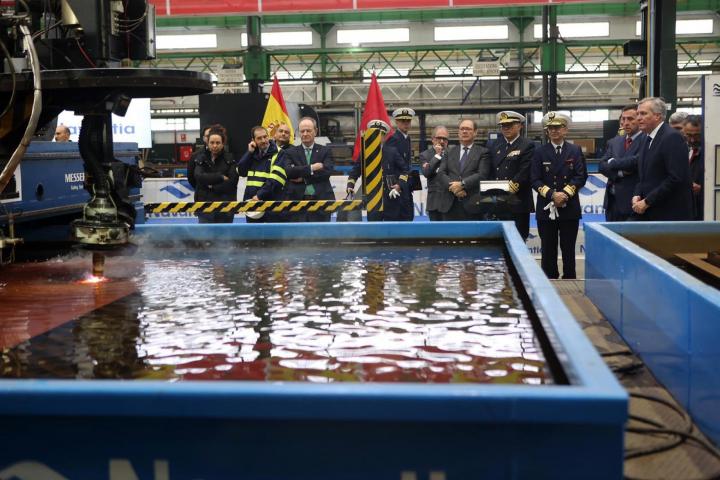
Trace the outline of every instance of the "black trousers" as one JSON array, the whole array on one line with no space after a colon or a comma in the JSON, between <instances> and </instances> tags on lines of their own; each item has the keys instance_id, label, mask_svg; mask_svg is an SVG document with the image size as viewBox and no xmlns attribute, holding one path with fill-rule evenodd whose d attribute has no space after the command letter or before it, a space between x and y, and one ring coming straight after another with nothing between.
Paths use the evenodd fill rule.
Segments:
<instances>
[{"instance_id":1,"label":"black trousers","mask_svg":"<svg viewBox=\"0 0 720 480\"><path fill-rule=\"evenodd\" d=\"M468 221L479 220L479 218L475 218L470 216L466 211L463 206L463 202L459 199L455 198L451 207L447 213L443 213L443 221Z\"/></svg>"},{"instance_id":2,"label":"black trousers","mask_svg":"<svg viewBox=\"0 0 720 480\"><path fill-rule=\"evenodd\" d=\"M430 221L441 221L443 220L443 216L442 212L436 211L431 211L427 210L427 213Z\"/></svg>"},{"instance_id":3,"label":"black trousers","mask_svg":"<svg viewBox=\"0 0 720 480\"><path fill-rule=\"evenodd\" d=\"M529 235L530 221L530 214L528 213L513 214L515 225L523 241L527 241Z\"/></svg>"},{"instance_id":4,"label":"black trousers","mask_svg":"<svg viewBox=\"0 0 720 480\"><path fill-rule=\"evenodd\" d=\"M575 246L579 225L579 219L573 220L537 220L539 234L541 238L541 247L542 251L541 260L541 265L543 270L550 279L555 279L559 278L559 274L557 262L558 244L558 236L560 246L563 264L563 279L576 279L575 256Z\"/></svg>"},{"instance_id":5,"label":"black trousers","mask_svg":"<svg viewBox=\"0 0 720 480\"><path fill-rule=\"evenodd\" d=\"M626 221L630 218L631 214L630 213L626 214L618 212L617 205L617 199L612 194L608 199L608 206L605 213L607 223L608 222L621 222Z\"/></svg>"}]
</instances>

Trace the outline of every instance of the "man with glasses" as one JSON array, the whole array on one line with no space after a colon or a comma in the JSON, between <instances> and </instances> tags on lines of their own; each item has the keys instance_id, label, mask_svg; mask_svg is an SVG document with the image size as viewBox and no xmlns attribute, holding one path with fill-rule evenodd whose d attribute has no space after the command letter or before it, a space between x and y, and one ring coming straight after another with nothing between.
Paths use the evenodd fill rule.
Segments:
<instances>
[{"instance_id":1,"label":"man with glasses","mask_svg":"<svg viewBox=\"0 0 720 480\"><path fill-rule=\"evenodd\" d=\"M477 216L472 213L473 209L466 204L479 195L479 182L490 178L492 162L488 150L474 143L477 133L477 123L471 119L462 119L458 126L459 145L452 148L448 153L447 157L442 161L437 173L440 178L440 182L451 195L442 198L438 210L443 212L443 220L450 221L459 221L476 220Z\"/></svg>"},{"instance_id":2,"label":"man with glasses","mask_svg":"<svg viewBox=\"0 0 720 480\"><path fill-rule=\"evenodd\" d=\"M570 119L567 115L552 111L543 116L543 124L550 141L535 150L531 166L531 187L538 192L536 211L538 230L541 240L541 267L550 280L559 278L557 259L559 237L563 266L563 279L576 279L575 258L575 245L582 213L579 198L579 193L587 179L586 163L581 148L566 141Z\"/></svg>"},{"instance_id":3,"label":"man with glasses","mask_svg":"<svg viewBox=\"0 0 720 480\"><path fill-rule=\"evenodd\" d=\"M530 165L535 147L534 143L521 135L525 120L525 116L513 111L502 111L497 114L496 120L501 130L503 138L496 141L492 148L493 166L491 178L498 180L508 180L509 191L521 200L521 205L513 214L516 227L523 240L527 240L529 233L530 214L533 210L532 193L530 186Z\"/></svg>"},{"instance_id":4,"label":"man with glasses","mask_svg":"<svg viewBox=\"0 0 720 480\"><path fill-rule=\"evenodd\" d=\"M438 170L442 161L447 155L449 136L448 129L444 126L439 126L434 129L432 139L432 145L425 151L421 153L420 160L423 174L427 180L427 198L426 209L430 221L441 221L443 213L439 209L441 202L441 197L449 195L452 201L452 197L448 190L446 185L441 184L437 175Z\"/></svg>"}]
</instances>

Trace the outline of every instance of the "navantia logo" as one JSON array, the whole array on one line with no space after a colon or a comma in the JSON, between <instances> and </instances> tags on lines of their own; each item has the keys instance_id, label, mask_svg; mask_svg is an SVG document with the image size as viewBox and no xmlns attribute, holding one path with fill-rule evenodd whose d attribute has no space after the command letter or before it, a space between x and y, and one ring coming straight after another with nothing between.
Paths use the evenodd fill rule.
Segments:
<instances>
[{"instance_id":1,"label":"navantia logo","mask_svg":"<svg viewBox=\"0 0 720 480\"><path fill-rule=\"evenodd\" d=\"M0 471L0 480L71 480L71 479L52 469L46 465L35 461L23 461L11 465L1 470ZM130 461L126 459L109 459L108 476L109 480L136 480L139 478ZM169 471L169 463L165 460L154 460L152 465L154 474L152 480L170 480Z\"/></svg>"},{"instance_id":2,"label":"navantia logo","mask_svg":"<svg viewBox=\"0 0 720 480\"><path fill-rule=\"evenodd\" d=\"M605 189L607 185L606 181L603 180L597 176L593 175L589 175L586 184L581 188L580 193L582 195L589 196L594 194L600 189Z\"/></svg>"},{"instance_id":3,"label":"navantia logo","mask_svg":"<svg viewBox=\"0 0 720 480\"><path fill-rule=\"evenodd\" d=\"M178 180L172 184L164 187L159 190L165 192L179 199L183 199L188 197L194 192L193 188L187 180Z\"/></svg>"},{"instance_id":4,"label":"navantia logo","mask_svg":"<svg viewBox=\"0 0 720 480\"><path fill-rule=\"evenodd\" d=\"M716 83L714 84L713 85L713 96L720 96L720 84Z\"/></svg>"}]
</instances>

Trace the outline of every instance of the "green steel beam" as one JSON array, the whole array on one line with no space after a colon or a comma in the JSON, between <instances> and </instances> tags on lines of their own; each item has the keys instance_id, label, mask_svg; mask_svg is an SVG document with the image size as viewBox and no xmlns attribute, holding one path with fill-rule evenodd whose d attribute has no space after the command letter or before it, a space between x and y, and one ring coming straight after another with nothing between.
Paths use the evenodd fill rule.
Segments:
<instances>
[{"instance_id":1,"label":"green steel beam","mask_svg":"<svg viewBox=\"0 0 720 480\"><path fill-rule=\"evenodd\" d=\"M360 54L395 52L399 51L408 52L415 52L434 51L438 52L480 49L502 49L535 48L541 43L537 39L530 42L517 42L464 44L424 45L416 46L350 47L344 48L276 49L270 48L266 49L267 53L273 55L288 55L292 56L315 55ZM245 55L246 50L219 51L206 51L162 52L158 54L158 59L186 59L204 56L221 57L236 57ZM596 39L594 40L569 40L561 44L567 47L620 47L630 39L601 40ZM720 37L697 37L685 39L679 39L676 44L685 45L720 44Z\"/></svg>"},{"instance_id":2,"label":"green steel beam","mask_svg":"<svg viewBox=\"0 0 720 480\"><path fill-rule=\"evenodd\" d=\"M325 49L295 49L269 50L265 52L268 66L273 69L299 73L288 81L303 80L303 75L312 69L314 79L323 83L333 81L359 81L362 77L362 70L374 68L380 72L393 72L400 77L400 69L407 69L409 78L433 78L437 67L446 67L449 71L447 76L467 75L472 69L473 60L484 55L496 55L510 78L536 74L539 70L541 41L528 42L485 44L463 44L438 46L341 48ZM634 57L625 57L622 53L624 40L579 40L558 44L559 52L567 60L555 66L557 71L569 74L600 73L634 73L639 60ZM247 55L245 51L177 52L162 54L155 60L143 64L155 67L166 65L177 68L211 71L216 70L229 61L236 63ZM683 71L720 69L720 37L684 39L676 42L677 50L682 53Z\"/></svg>"},{"instance_id":3,"label":"green steel beam","mask_svg":"<svg viewBox=\"0 0 720 480\"><path fill-rule=\"evenodd\" d=\"M516 6L510 7L466 8L410 10L365 11L306 14L300 13L265 15L261 17L264 25L331 23L379 22L388 21L404 21L429 22L439 19L504 18L517 17L539 17L541 13L541 6ZM174 16L157 18L156 25L161 28L181 28L202 27L225 28L244 28L246 24L246 15L229 15L227 16ZM556 5L558 16L602 15L609 16L633 16L639 13L639 3L635 1L616 3L573 3ZM677 0L677 12L706 11L720 11L720 0Z\"/></svg>"}]
</instances>

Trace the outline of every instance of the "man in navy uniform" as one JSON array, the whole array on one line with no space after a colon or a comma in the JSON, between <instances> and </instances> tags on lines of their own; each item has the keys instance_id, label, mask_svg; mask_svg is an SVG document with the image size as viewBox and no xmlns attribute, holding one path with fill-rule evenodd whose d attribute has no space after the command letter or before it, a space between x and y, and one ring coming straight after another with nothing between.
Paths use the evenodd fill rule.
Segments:
<instances>
[{"instance_id":1,"label":"man in navy uniform","mask_svg":"<svg viewBox=\"0 0 720 480\"><path fill-rule=\"evenodd\" d=\"M683 135L664 122L666 111L666 104L661 98L649 97L640 101L638 105L638 120L640 128L647 136L640 153L638 165L639 177L632 200L633 219L653 221L674 221L692 220L693 216L692 197L688 149Z\"/></svg>"},{"instance_id":2,"label":"man in navy uniform","mask_svg":"<svg viewBox=\"0 0 720 480\"><path fill-rule=\"evenodd\" d=\"M518 209L513 214L516 227L523 240L527 240L529 233L530 214L533 210L532 192L530 184L530 166L535 148L535 144L525 137L520 136L525 122L525 116L513 111L501 111L496 116L496 120L501 130L502 138L498 138L492 145L491 152L493 159L493 167L490 179L508 180L510 192L518 196L522 203Z\"/></svg>"},{"instance_id":3,"label":"man in navy uniform","mask_svg":"<svg viewBox=\"0 0 720 480\"><path fill-rule=\"evenodd\" d=\"M442 161L447 155L449 139L449 134L446 126L439 126L434 129L432 139L432 145L425 151L420 154L421 163L423 174L427 179L427 192L426 209L430 221L441 221L443 216L442 212L438 210L440 203L440 198L449 193L446 185L441 184L440 177L436 175Z\"/></svg>"},{"instance_id":4,"label":"man in navy uniform","mask_svg":"<svg viewBox=\"0 0 720 480\"><path fill-rule=\"evenodd\" d=\"M575 260L575 247L580 219L582 215L578 193L587 180L586 164L581 148L565 141L571 119L562 113L550 111L543 118L543 124L550 141L535 150L531 166L531 187L538 192L536 211L536 216L541 242L542 256L541 265L548 278L557 279L559 275L557 262L558 236L563 262L563 279L576 279Z\"/></svg>"},{"instance_id":5,"label":"man in navy uniform","mask_svg":"<svg viewBox=\"0 0 720 480\"><path fill-rule=\"evenodd\" d=\"M638 180L637 167L639 154L645 138L644 134L640 131L637 119L637 105L629 105L623 108L620 119L620 126L624 133L608 141L606 152L599 164L599 171L608 178L603 207L605 211L606 221L627 221L632 214L632 199Z\"/></svg>"},{"instance_id":6,"label":"man in navy uniform","mask_svg":"<svg viewBox=\"0 0 720 480\"><path fill-rule=\"evenodd\" d=\"M368 212L368 221L400 221L407 220L403 215L401 199L410 191L407 166L396 149L385 143L385 135L390 129L388 124L380 120L372 120L367 125L367 129L374 128L381 130L382 156L383 212ZM355 184L361 173L361 160L354 164L349 176L346 188L346 193L354 193Z\"/></svg>"},{"instance_id":7,"label":"man in navy uniform","mask_svg":"<svg viewBox=\"0 0 720 480\"><path fill-rule=\"evenodd\" d=\"M410 108L397 108L392 114L396 127L395 131L391 137L387 140L387 145L395 149L400 155L406 166L405 170L409 173L411 169L412 155L412 149L411 140L409 136L409 130L415 114L414 110ZM404 191L401 200L401 220L413 221L414 216L414 207L412 194L413 188L409 188L409 196Z\"/></svg>"},{"instance_id":8,"label":"man in navy uniform","mask_svg":"<svg viewBox=\"0 0 720 480\"><path fill-rule=\"evenodd\" d=\"M286 150L287 158L285 167L288 179L285 198L289 200L336 200L330 181L330 175L334 168L334 163L330 149L315 143L317 131L315 118L304 117L299 122L297 131L300 133L301 145L291 146ZM329 222L331 213L322 212L299 212L295 214L290 214L290 221L297 222Z\"/></svg>"}]
</instances>

